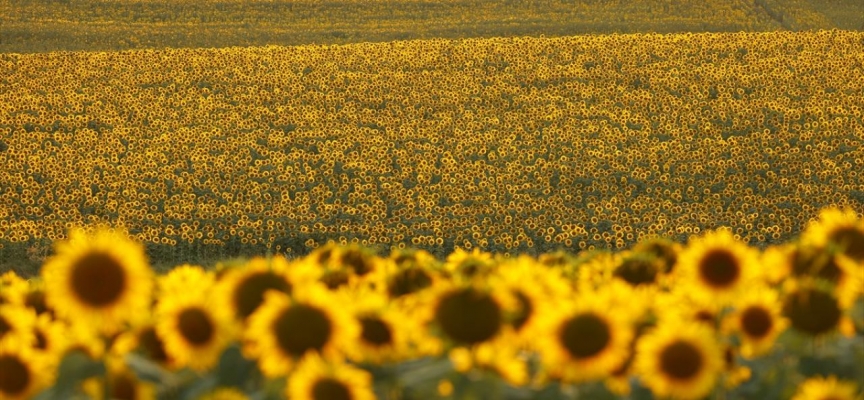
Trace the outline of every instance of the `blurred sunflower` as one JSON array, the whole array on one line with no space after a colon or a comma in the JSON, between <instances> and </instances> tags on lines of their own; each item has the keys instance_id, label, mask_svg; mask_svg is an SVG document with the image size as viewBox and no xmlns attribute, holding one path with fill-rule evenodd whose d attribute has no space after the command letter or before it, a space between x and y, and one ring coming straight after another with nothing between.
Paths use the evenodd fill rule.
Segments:
<instances>
[{"instance_id":1,"label":"blurred sunflower","mask_svg":"<svg viewBox=\"0 0 864 400\"><path fill-rule=\"evenodd\" d=\"M712 391L723 366L723 358L714 334L709 328L699 324L670 322L660 325L640 339L637 348L635 366L643 383L651 389L655 396L679 399L697 399L702 398Z\"/></svg>"},{"instance_id":2,"label":"blurred sunflower","mask_svg":"<svg viewBox=\"0 0 864 400\"><path fill-rule=\"evenodd\" d=\"M835 331L840 325L844 317L841 307L837 298L830 290L812 285L801 285L785 295L782 308L782 313L789 321L794 330L812 336L820 336Z\"/></svg>"},{"instance_id":3,"label":"blurred sunflower","mask_svg":"<svg viewBox=\"0 0 864 400\"><path fill-rule=\"evenodd\" d=\"M77 325L96 327L102 332L108 334L116 332L125 322L150 307L153 275L141 245L131 240L122 232L100 229L92 237L79 228L70 232L68 241L56 242L56 255L46 261L42 269L42 275L45 285L47 304L61 316Z\"/></svg>"},{"instance_id":4,"label":"blurred sunflower","mask_svg":"<svg viewBox=\"0 0 864 400\"><path fill-rule=\"evenodd\" d=\"M379 364L400 361L415 356L409 341L409 337L419 330L415 320L411 318L404 312L389 301L388 296L376 288L368 286L361 286L350 289L344 289L334 293L337 303L349 305L350 312L360 325L360 333L354 346L350 346L344 350L353 362Z\"/></svg>"},{"instance_id":5,"label":"blurred sunflower","mask_svg":"<svg viewBox=\"0 0 864 400\"><path fill-rule=\"evenodd\" d=\"M29 343L33 343L35 339L32 332L36 322L36 316L34 311L21 305L9 304L0 305L0 340L4 339L6 336L17 335Z\"/></svg>"},{"instance_id":6,"label":"blurred sunflower","mask_svg":"<svg viewBox=\"0 0 864 400\"><path fill-rule=\"evenodd\" d=\"M131 329L125 331L116 338L112 346L112 351L116 351L123 355L135 352L166 369L172 370L177 368L177 364L167 352L165 348L165 343L157 332L154 319L151 316L147 321Z\"/></svg>"},{"instance_id":7,"label":"blurred sunflower","mask_svg":"<svg viewBox=\"0 0 864 400\"><path fill-rule=\"evenodd\" d=\"M29 280L29 287L24 296L23 302L26 307L33 309L36 313L38 315L45 313L49 315L53 318L55 314L53 308L49 307L46 301L45 285L43 281L37 278Z\"/></svg>"},{"instance_id":8,"label":"blurred sunflower","mask_svg":"<svg viewBox=\"0 0 864 400\"><path fill-rule=\"evenodd\" d=\"M100 400L115 400L123 399L146 400L154 400L157 398L156 393L156 388L154 383L141 380L136 376L134 372L125 365L121 358L112 357L106 360L107 375L107 382L101 377L95 377L84 380L81 385L83 390L90 398ZM105 387L107 387L109 395L106 395Z\"/></svg>"},{"instance_id":9,"label":"blurred sunflower","mask_svg":"<svg viewBox=\"0 0 864 400\"><path fill-rule=\"evenodd\" d=\"M857 387L856 382L840 380L835 376L827 377L812 377L803 382L798 388L791 400L862 400L863 396L857 392Z\"/></svg>"},{"instance_id":10,"label":"blurred sunflower","mask_svg":"<svg viewBox=\"0 0 864 400\"><path fill-rule=\"evenodd\" d=\"M174 268L166 274L160 276L156 278L157 292L156 297L169 296L181 293L187 293L194 290L200 290L209 291L214 287L216 280L215 275L210 271L206 271L200 266L187 264L183 264Z\"/></svg>"},{"instance_id":11,"label":"blurred sunflower","mask_svg":"<svg viewBox=\"0 0 864 400\"><path fill-rule=\"evenodd\" d=\"M302 358L294 372L289 376L285 395L292 400L372 400L376 398L372 387L372 376L367 372L361 369L355 368L345 363L323 359L316 354L310 353Z\"/></svg>"},{"instance_id":12,"label":"blurred sunflower","mask_svg":"<svg viewBox=\"0 0 864 400\"><path fill-rule=\"evenodd\" d=\"M734 312L726 317L726 331L739 333L741 340L741 354L748 359L764 354L771 350L777 337L787 328L788 322L781 314L781 305L778 294L771 288L762 285L753 287L736 300L734 307Z\"/></svg>"},{"instance_id":13,"label":"blurred sunflower","mask_svg":"<svg viewBox=\"0 0 864 400\"><path fill-rule=\"evenodd\" d=\"M721 376L724 388L728 390L734 389L751 378L752 372L750 368L739 364L737 358L736 349L732 346L727 345L723 351L724 367Z\"/></svg>"},{"instance_id":14,"label":"blurred sunflower","mask_svg":"<svg viewBox=\"0 0 864 400\"><path fill-rule=\"evenodd\" d=\"M57 366L67 350L69 343L67 336L67 326L65 322L53 320L49 314L41 314L37 316L36 322L33 328L35 340L33 344L34 350L41 353L45 358L46 363L53 367Z\"/></svg>"},{"instance_id":15,"label":"blurred sunflower","mask_svg":"<svg viewBox=\"0 0 864 400\"><path fill-rule=\"evenodd\" d=\"M53 383L55 370L45 363L44 358L32 349L28 341L21 341L19 335L8 335L0 340L0 400L19 400L28 399L37 392Z\"/></svg>"},{"instance_id":16,"label":"blurred sunflower","mask_svg":"<svg viewBox=\"0 0 864 400\"><path fill-rule=\"evenodd\" d=\"M638 253L649 254L654 256L661 261L661 272L665 274L672 273L677 263L678 257L682 249L681 245L666 238L656 237L652 237L639 242L632 248L633 252Z\"/></svg>"},{"instance_id":17,"label":"blurred sunflower","mask_svg":"<svg viewBox=\"0 0 864 400\"><path fill-rule=\"evenodd\" d=\"M758 251L735 239L727 229L710 232L699 238L693 238L679 256L675 273L680 275L682 280L675 284L694 289L693 294L708 297L720 303L727 304L745 287L757 277L759 272L758 263L759 255Z\"/></svg>"},{"instance_id":18,"label":"blurred sunflower","mask_svg":"<svg viewBox=\"0 0 864 400\"><path fill-rule=\"evenodd\" d=\"M828 249L832 253L836 252L852 260L860 267L864 267L864 222L853 209L841 210L837 208L831 207L820 210L818 219L810 222L801 235L802 242L815 247Z\"/></svg>"},{"instance_id":19,"label":"blurred sunflower","mask_svg":"<svg viewBox=\"0 0 864 400\"><path fill-rule=\"evenodd\" d=\"M491 253L483 252L476 248L469 252L461 248L456 248L456 250L448 255L443 267L446 271L457 279L471 279L475 277L482 277L493 271L495 264Z\"/></svg>"},{"instance_id":20,"label":"blurred sunflower","mask_svg":"<svg viewBox=\"0 0 864 400\"><path fill-rule=\"evenodd\" d=\"M319 285L311 285L295 291L292 297L278 291L270 291L265 294L265 302L249 319L245 334L244 353L249 357L257 358L261 371L269 377L284 376L293 370L297 361L308 353L318 353L327 358L339 357L347 346L354 346L360 333L359 323L348 312L334 302L332 294Z\"/></svg>"},{"instance_id":21,"label":"blurred sunflower","mask_svg":"<svg viewBox=\"0 0 864 400\"><path fill-rule=\"evenodd\" d=\"M244 392L236 388L230 387L219 387L205 394L198 397L197 400L247 400L250 398Z\"/></svg>"},{"instance_id":22,"label":"blurred sunflower","mask_svg":"<svg viewBox=\"0 0 864 400\"><path fill-rule=\"evenodd\" d=\"M188 366L197 371L208 370L216 364L223 350L234 337L233 319L229 312L223 308L213 307L205 289L186 294L177 292L160 297L156 310L156 334L163 340L166 353L178 367Z\"/></svg>"},{"instance_id":23,"label":"blurred sunflower","mask_svg":"<svg viewBox=\"0 0 864 400\"><path fill-rule=\"evenodd\" d=\"M602 296L595 296L591 293L580 293L576 298L554 308L545 308L542 312L543 319L541 333L536 336L537 349L541 356L544 367L553 375L566 382L581 382L601 379L606 377L623 364L628 354L633 335L632 322L622 310L612 309Z\"/></svg>"},{"instance_id":24,"label":"blurred sunflower","mask_svg":"<svg viewBox=\"0 0 864 400\"><path fill-rule=\"evenodd\" d=\"M502 293L497 293L480 284L457 284L451 283L436 289L434 293L426 293L428 300L426 309L422 317L418 316L436 336L444 340L452 346L471 346L493 339L504 327L505 299L501 297Z\"/></svg>"},{"instance_id":25,"label":"blurred sunflower","mask_svg":"<svg viewBox=\"0 0 864 400\"><path fill-rule=\"evenodd\" d=\"M236 319L244 321L263 303L264 293L271 290L288 294L292 293L294 285L291 265L282 257L275 257L268 259L258 257L251 260L242 266L227 270L219 281L213 294L216 300L222 303L221 307L228 309Z\"/></svg>"},{"instance_id":26,"label":"blurred sunflower","mask_svg":"<svg viewBox=\"0 0 864 400\"><path fill-rule=\"evenodd\" d=\"M459 347L452 349L447 356L453 364L456 371L467 375L473 369L490 371L496 374L509 384L513 386L522 386L528 382L529 375L527 361L520 346L514 338L512 331L508 330L493 341L484 342L470 347Z\"/></svg>"}]
</instances>

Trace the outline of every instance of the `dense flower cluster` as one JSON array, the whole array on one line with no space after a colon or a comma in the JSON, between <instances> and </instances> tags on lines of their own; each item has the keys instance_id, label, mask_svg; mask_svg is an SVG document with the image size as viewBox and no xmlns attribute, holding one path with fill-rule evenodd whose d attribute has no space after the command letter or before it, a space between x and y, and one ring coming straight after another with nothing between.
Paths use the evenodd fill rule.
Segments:
<instances>
[{"instance_id":1,"label":"dense flower cluster","mask_svg":"<svg viewBox=\"0 0 864 400\"><path fill-rule=\"evenodd\" d=\"M513 390L523 390L545 399L553 385L598 386L608 394L628 395L632 390L649 390L660 398L699 399L713 393L730 393L754 381L770 386L779 374L771 353L781 352L785 365L798 356L803 360L816 341L824 350L862 352L864 289L864 221L855 212L831 208L807 226L799 240L760 251L736 239L727 228L693 236L684 247L663 239L646 240L626 251L510 257L460 249L441 261L422 250L399 250L384 258L361 246L324 245L305 257L289 260L282 257L256 258L211 270L184 264L163 275L152 275L141 245L115 230L72 231L68 240L58 242L39 279L26 281L9 272L0 281L0 399L26 399L46 389L54 395L84 393L96 398L144 399L173 394L179 398L244 399L274 390L291 399L344 399L401 398L398 393L417 389L405 370L412 361L446 360L442 373L421 375L443 396L465 396L466 384L483 374L495 376ZM839 372L845 378L810 376L800 371L783 375L779 396L790 398L800 382L796 399L855 399L859 389L848 377L864 370L859 353L852 365ZM71 356L101 361L105 371L71 384L66 365ZM843 365L839 354L828 354L832 364ZM388 379L382 368L400 366ZM757 366L765 358L769 368Z\"/></svg>"},{"instance_id":2,"label":"dense flower cluster","mask_svg":"<svg viewBox=\"0 0 864 400\"><path fill-rule=\"evenodd\" d=\"M126 227L139 242L171 248L183 245L187 260L202 258L195 246L232 247L300 256L329 240L380 247L410 246L433 250L439 257L457 247L495 252L548 252L557 249L623 248L657 233L678 239L720 226L730 226L734 237L750 244L790 240L819 208L831 205L864 210L862 105L864 74L860 49L864 33L822 31L803 33L633 35L416 41L353 45L0 55L0 183L0 245L35 245L65 238L67 226L102 223Z\"/></svg>"}]
</instances>

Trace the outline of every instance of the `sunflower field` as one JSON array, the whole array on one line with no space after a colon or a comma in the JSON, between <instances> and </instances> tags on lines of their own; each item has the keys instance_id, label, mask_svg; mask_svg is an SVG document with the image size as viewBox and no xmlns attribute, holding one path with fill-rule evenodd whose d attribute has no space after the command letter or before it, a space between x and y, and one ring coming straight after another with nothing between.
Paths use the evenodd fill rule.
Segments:
<instances>
[{"instance_id":1,"label":"sunflower field","mask_svg":"<svg viewBox=\"0 0 864 400\"><path fill-rule=\"evenodd\" d=\"M143 246L121 231L104 228L71 231L68 239L57 242L39 277L27 281L10 272L0 276L0 399L262 399L419 399L724 398L861 399L861 378L864 374L864 219L852 211L828 207L796 240L759 250L735 238L728 228L696 234L684 245L658 238L643 241L625 252L595 251L511 257L479 251L457 250L442 261L423 250L401 249L382 257L366 246L329 244L292 261L280 256L226 262L211 270L187 263L161 275L151 271Z\"/></svg>"}]
</instances>

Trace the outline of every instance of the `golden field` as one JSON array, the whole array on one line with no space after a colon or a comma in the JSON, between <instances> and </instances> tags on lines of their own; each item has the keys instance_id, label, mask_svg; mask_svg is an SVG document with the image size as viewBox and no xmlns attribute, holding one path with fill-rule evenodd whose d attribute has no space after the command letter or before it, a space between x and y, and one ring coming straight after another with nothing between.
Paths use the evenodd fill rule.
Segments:
<instances>
[{"instance_id":1,"label":"golden field","mask_svg":"<svg viewBox=\"0 0 864 400\"><path fill-rule=\"evenodd\" d=\"M864 209L864 183L861 178L864 94L864 33L843 31L727 33L437 40L319 46L0 54L0 162L5 166L0 177L0 252L20 265L38 265L49 252L50 241L64 237L69 226L103 224L125 227L147 246L156 264L268 253L301 255L328 241L387 247L404 245L429 249L442 257L457 246L499 252L540 252L558 249L624 248L645 237L661 235L678 239L723 225L752 245L789 239L825 205Z\"/></svg>"}]
</instances>

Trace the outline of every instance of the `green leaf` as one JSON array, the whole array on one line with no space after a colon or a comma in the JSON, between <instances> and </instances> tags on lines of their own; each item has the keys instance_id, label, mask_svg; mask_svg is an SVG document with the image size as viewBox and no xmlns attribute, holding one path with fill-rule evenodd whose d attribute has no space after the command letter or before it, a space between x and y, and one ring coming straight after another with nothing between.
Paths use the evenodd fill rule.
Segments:
<instances>
[{"instance_id":1,"label":"green leaf","mask_svg":"<svg viewBox=\"0 0 864 400\"><path fill-rule=\"evenodd\" d=\"M254 373L257 369L256 363L243 357L239 345L232 345L223 352L220 358L217 371L218 386L231 386L241 388Z\"/></svg>"},{"instance_id":2,"label":"green leaf","mask_svg":"<svg viewBox=\"0 0 864 400\"><path fill-rule=\"evenodd\" d=\"M61 362L57 370L57 378L54 386L35 397L36 400L45 400L65 398L72 398L78 390L80 383L89 378L97 376L104 376L106 369L104 363L100 360L93 360L82 351L74 351L67 354Z\"/></svg>"}]
</instances>

